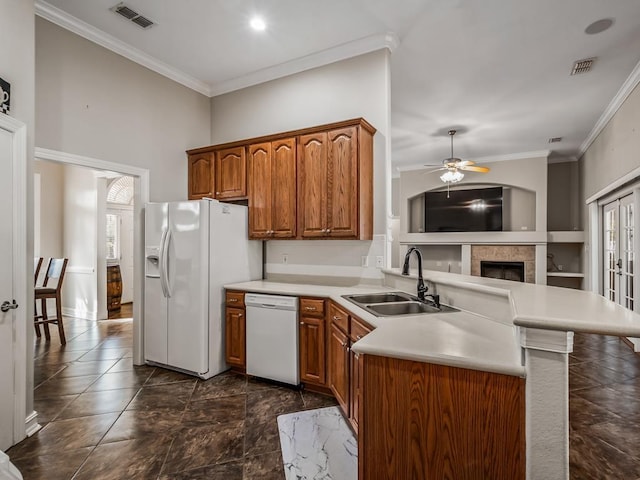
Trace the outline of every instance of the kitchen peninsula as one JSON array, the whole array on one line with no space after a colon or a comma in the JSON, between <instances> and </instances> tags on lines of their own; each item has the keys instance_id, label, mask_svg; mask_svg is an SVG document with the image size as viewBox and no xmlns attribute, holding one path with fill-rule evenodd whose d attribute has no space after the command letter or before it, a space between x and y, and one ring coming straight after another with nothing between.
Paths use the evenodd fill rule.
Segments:
<instances>
[{"instance_id":1,"label":"kitchen peninsula","mask_svg":"<svg viewBox=\"0 0 640 480\"><path fill-rule=\"evenodd\" d=\"M640 336L640 316L592 293L546 286L430 271L423 272L431 293L438 293L441 303L457 308L460 312L394 317L377 317L342 297L347 294L401 291L415 294L416 276L403 277L397 269L384 270L384 286L335 287L258 281L227 285L228 290L325 298L372 326L374 331L351 344L351 351L363 358L359 437L360 478L407 478L435 467L459 475L465 473L471 478L482 478L483 472L494 478L568 479L568 355L572 350L573 332L580 332L626 336ZM432 442L425 431L435 426L428 421L438 412L422 411L410 401L423 400L436 402L429 407L442 408L441 399L425 398L425 391L442 391L453 398L451 406L466 399L454 387L463 384L478 387L480 394L488 396L487 405L473 409L480 401L474 397L466 419L447 418L445 429L467 427L480 433L479 452L454 450L474 448L457 442L456 438ZM399 374L408 371L429 384L414 381L407 384L409 391L404 392ZM485 457L484 464L463 463L463 458L475 455ZM499 427L509 435L502 439L490 438L490 431ZM487 448L494 448L493 454L508 451L505 459L487 456ZM498 416L494 418L469 418L476 412ZM386 412L382 416L378 408L382 406ZM437 383L446 382L447 390Z\"/></svg>"}]
</instances>

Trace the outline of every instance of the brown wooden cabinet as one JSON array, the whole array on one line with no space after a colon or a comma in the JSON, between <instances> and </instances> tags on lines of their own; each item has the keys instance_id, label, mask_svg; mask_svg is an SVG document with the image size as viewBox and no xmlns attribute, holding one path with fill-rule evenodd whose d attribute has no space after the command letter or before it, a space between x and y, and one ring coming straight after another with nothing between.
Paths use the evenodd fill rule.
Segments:
<instances>
[{"instance_id":1,"label":"brown wooden cabinet","mask_svg":"<svg viewBox=\"0 0 640 480\"><path fill-rule=\"evenodd\" d=\"M312 298L301 298L300 301L299 327L300 343L299 353L300 365L300 378L302 382L320 386L326 386L326 357L325 353L326 341L326 325L324 317L324 300Z\"/></svg>"},{"instance_id":2,"label":"brown wooden cabinet","mask_svg":"<svg viewBox=\"0 0 640 480\"><path fill-rule=\"evenodd\" d=\"M244 146L235 147L222 149L215 152L215 183L216 189L215 193L216 199L223 200L239 199L245 198L247 194L246 177L247 170L245 148Z\"/></svg>"},{"instance_id":3,"label":"brown wooden cabinet","mask_svg":"<svg viewBox=\"0 0 640 480\"><path fill-rule=\"evenodd\" d=\"M214 198L213 187L214 169L213 154L210 152L196 153L188 155L188 198L191 200L201 199L206 197L210 198Z\"/></svg>"},{"instance_id":4,"label":"brown wooden cabinet","mask_svg":"<svg viewBox=\"0 0 640 480\"><path fill-rule=\"evenodd\" d=\"M349 320L349 315L334 303L330 301L328 311L328 386L336 398L343 411L348 418L349 414L349 389L349 356L350 346L348 334Z\"/></svg>"},{"instance_id":5,"label":"brown wooden cabinet","mask_svg":"<svg viewBox=\"0 0 640 480\"><path fill-rule=\"evenodd\" d=\"M249 210L249 237L253 239L278 238L295 238L296 231L296 138L288 138L248 146Z\"/></svg>"},{"instance_id":6,"label":"brown wooden cabinet","mask_svg":"<svg viewBox=\"0 0 640 480\"><path fill-rule=\"evenodd\" d=\"M300 135L298 145L298 235L303 238L337 238L372 239L373 209L373 159L372 155L373 143L373 131L367 128L368 124L360 124Z\"/></svg>"},{"instance_id":7,"label":"brown wooden cabinet","mask_svg":"<svg viewBox=\"0 0 640 480\"><path fill-rule=\"evenodd\" d=\"M350 348L350 379L349 383L350 391L349 419L356 434L358 434L359 427L360 409L362 395L363 363L362 358L359 353L353 352ZM349 336L351 345L361 339L373 330L371 326L365 322L351 315L350 318L350 332Z\"/></svg>"},{"instance_id":8,"label":"brown wooden cabinet","mask_svg":"<svg viewBox=\"0 0 640 480\"><path fill-rule=\"evenodd\" d=\"M240 292L226 291L226 298L225 323L225 357L228 364L242 369L246 368L246 324L244 298L244 293Z\"/></svg>"},{"instance_id":9,"label":"brown wooden cabinet","mask_svg":"<svg viewBox=\"0 0 640 480\"><path fill-rule=\"evenodd\" d=\"M358 439L358 460L361 480L398 479L480 479L513 480L525 478L525 382L522 378L494 373L370 355L363 355L363 406Z\"/></svg>"},{"instance_id":10,"label":"brown wooden cabinet","mask_svg":"<svg viewBox=\"0 0 640 480\"><path fill-rule=\"evenodd\" d=\"M189 150L189 199L212 197L224 201L249 200L249 236L253 239L297 238L302 239L350 239L371 240L373 233L373 136L376 130L361 117L345 121L218 145Z\"/></svg>"}]
</instances>

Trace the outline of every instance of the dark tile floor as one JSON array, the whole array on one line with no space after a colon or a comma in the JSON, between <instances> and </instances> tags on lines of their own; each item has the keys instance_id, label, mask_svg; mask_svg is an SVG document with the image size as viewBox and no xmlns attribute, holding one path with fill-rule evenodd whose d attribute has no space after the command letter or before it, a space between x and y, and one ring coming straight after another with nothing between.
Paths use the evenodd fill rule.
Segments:
<instances>
[{"instance_id":1,"label":"dark tile floor","mask_svg":"<svg viewBox=\"0 0 640 480\"><path fill-rule=\"evenodd\" d=\"M570 356L569 378L570 382L570 471L572 480L601 479L640 479L640 355L634 353L630 347L617 337L580 334L574 337L574 351Z\"/></svg>"},{"instance_id":2,"label":"dark tile floor","mask_svg":"<svg viewBox=\"0 0 640 480\"><path fill-rule=\"evenodd\" d=\"M133 366L131 357L132 325L128 319L94 322L66 318L67 346L60 346L56 329L52 329L52 341L37 340L34 346L35 366L35 406L43 428L36 434L10 449L8 453L26 480L114 479L280 479L284 478L276 419L277 415L336 404L332 398L276 386L229 373L205 381L160 368ZM576 335L570 361L570 459L571 479L640 479L640 357L616 336Z\"/></svg>"},{"instance_id":3,"label":"dark tile floor","mask_svg":"<svg viewBox=\"0 0 640 480\"><path fill-rule=\"evenodd\" d=\"M35 364L35 405L42 429L7 452L26 480L46 479L51 480L86 479L96 480L153 479L263 479L284 479L276 415L336 404L333 398L286 388L228 373L204 381L165 369L133 366L131 355L132 323L127 319L94 322L68 318L65 322L67 345L62 347L53 328L51 342L37 339L34 346Z\"/></svg>"}]
</instances>

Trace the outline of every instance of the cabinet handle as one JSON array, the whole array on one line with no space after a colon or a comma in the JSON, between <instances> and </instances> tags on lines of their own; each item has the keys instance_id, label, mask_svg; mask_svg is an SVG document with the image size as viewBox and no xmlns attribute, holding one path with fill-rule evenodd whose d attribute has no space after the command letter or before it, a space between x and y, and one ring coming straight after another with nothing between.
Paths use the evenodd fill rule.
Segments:
<instances>
[{"instance_id":1,"label":"cabinet handle","mask_svg":"<svg viewBox=\"0 0 640 480\"><path fill-rule=\"evenodd\" d=\"M304 325L305 323L301 321L300 324L300 325Z\"/></svg>"},{"instance_id":2,"label":"cabinet handle","mask_svg":"<svg viewBox=\"0 0 640 480\"><path fill-rule=\"evenodd\" d=\"M333 316L333 318L331 318L335 321L337 321L341 319L341 317L337 316Z\"/></svg>"},{"instance_id":3,"label":"cabinet handle","mask_svg":"<svg viewBox=\"0 0 640 480\"><path fill-rule=\"evenodd\" d=\"M321 229L321 233L326 233L326 229Z\"/></svg>"},{"instance_id":4,"label":"cabinet handle","mask_svg":"<svg viewBox=\"0 0 640 480\"><path fill-rule=\"evenodd\" d=\"M243 316L243 315L241 312L239 315L238 313L238 318L244 317Z\"/></svg>"},{"instance_id":5,"label":"cabinet handle","mask_svg":"<svg viewBox=\"0 0 640 480\"><path fill-rule=\"evenodd\" d=\"M316 311L316 307L311 307L307 306L306 308L305 306L305 310L308 311Z\"/></svg>"},{"instance_id":6,"label":"cabinet handle","mask_svg":"<svg viewBox=\"0 0 640 480\"><path fill-rule=\"evenodd\" d=\"M344 347L346 346L346 342L341 342L341 346Z\"/></svg>"},{"instance_id":7,"label":"cabinet handle","mask_svg":"<svg viewBox=\"0 0 640 480\"><path fill-rule=\"evenodd\" d=\"M218 191L217 190L216 195L220 195L220 192Z\"/></svg>"},{"instance_id":8,"label":"cabinet handle","mask_svg":"<svg viewBox=\"0 0 640 480\"><path fill-rule=\"evenodd\" d=\"M327 234L331 233L331 229L327 229L326 232Z\"/></svg>"},{"instance_id":9,"label":"cabinet handle","mask_svg":"<svg viewBox=\"0 0 640 480\"><path fill-rule=\"evenodd\" d=\"M360 355L359 353L354 353L354 357L357 361L359 359Z\"/></svg>"},{"instance_id":10,"label":"cabinet handle","mask_svg":"<svg viewBox=\"0 0 640 480\"><path fill-rule=\"evenodd\" d=\"M356 340L359 340L363 338L361 335L357 335L356 338Z\"/></svg>"},{"instance_id":11,"label":"cabinet handle","mask_svg":"<svg viewBox=\"0 0 640 480\"><path fill-rule=\"evenodd\" d=\"M238 301L238 299L234 298L232 298L228 300L230 303L233 303Z\"/></svg>"}]
</instances>

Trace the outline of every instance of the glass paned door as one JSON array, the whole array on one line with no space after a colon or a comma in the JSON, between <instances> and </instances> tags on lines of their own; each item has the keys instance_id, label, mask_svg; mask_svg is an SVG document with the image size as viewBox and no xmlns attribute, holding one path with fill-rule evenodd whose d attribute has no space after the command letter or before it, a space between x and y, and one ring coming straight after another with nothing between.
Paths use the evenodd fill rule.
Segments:
<instances>
[{"instance_id":1,"label":"glass paned door","mask_svg":"<svg viewBox=\"0 0 640 480\"><path fill-rule=\"evenodd\" d=\"M633 195L629 195L603 206L603 296L630 309L634 309L635 276L634 262L635 258L634 245L634 232L635 224Z\"/></svg>"},{"instance_id":2,"label":"glass paned door","mask_svg":"<svg viewBox=\"0 0 640 480\"><path fill-rule=\"evenodd\" d=\"M629 195L620 200L620 206L619 210L620 220L620 249L622 264L620 268L620 273L621 277L620 281L621 299L620 303L627 308L634 310L634 208L633 195Z\"/></svg>"}]
</instances>

